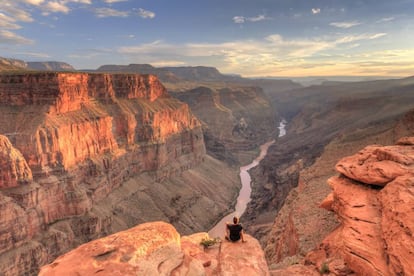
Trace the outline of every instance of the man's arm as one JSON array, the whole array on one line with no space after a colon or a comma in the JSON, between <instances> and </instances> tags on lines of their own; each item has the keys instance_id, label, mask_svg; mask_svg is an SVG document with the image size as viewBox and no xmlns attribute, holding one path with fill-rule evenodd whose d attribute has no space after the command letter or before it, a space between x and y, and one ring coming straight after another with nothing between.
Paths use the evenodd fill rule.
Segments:
<instances>
[{"instance_id":1,"label":"man's arm","mask_svg":"<svg viewBox=\"0 0 414 276\"><path fill-rule=\"evenodd\" d=\"M240 233L240 234L242 241L242 242L246 242L246 240L244 238L244 230L242 229Z\"/></svg>"}]
</instances>

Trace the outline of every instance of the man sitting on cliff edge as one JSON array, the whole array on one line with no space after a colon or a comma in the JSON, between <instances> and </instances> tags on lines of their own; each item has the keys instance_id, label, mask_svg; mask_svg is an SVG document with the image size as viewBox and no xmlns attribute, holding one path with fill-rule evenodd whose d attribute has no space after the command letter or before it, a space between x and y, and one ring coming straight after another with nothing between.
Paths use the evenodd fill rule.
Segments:
<instances>
[{"instance_id":1,"label":"man sitting on cliff edge","mask_svg":"<svg viewBox=\"0 0 414 276\"><path fill-rule=\"evenodd\" d=\"M243 233L244 233L242 225L239 222L239 220L237 216L233 217L233 224L227 223L226 224L226 236L225 238L230 241L235 242L239 241L241 238L242 242L245 242L244 236Z\"/></svg>"}]
</instances>

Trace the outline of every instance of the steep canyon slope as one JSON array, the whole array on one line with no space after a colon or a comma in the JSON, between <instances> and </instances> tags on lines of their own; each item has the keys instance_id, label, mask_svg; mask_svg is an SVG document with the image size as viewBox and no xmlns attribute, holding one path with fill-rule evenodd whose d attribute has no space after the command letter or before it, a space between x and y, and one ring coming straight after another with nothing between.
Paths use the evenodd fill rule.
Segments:
<instances>
[{"instance_id":1,"label":"steep canyon slope","mask_svg":"<svg viewBox=\"0 0 414 276\"><path fill-rule=\"evenodd\" d=\"M229 210L229 202L233 201L239 185L236 172L225 164L206 155L201 125L187 105L170 96L156 77L151 75L120 74L50 73L17 73L0 75L0 148L1 159L0 184L0 269L5 275L34 274L41 266L81 243L152 220L162 220L170 222L182 233L191 233L208 229L220 215Z\"/></svg>"},{"instance_id":2,"label":"steep canyon slope","mask_svg":"<svg viewBox=\"0 0 414 276\"><path fill-rule=\"evenodd\" d=\"M273 103L279 102L281 114L290 119L287 135L277 140L259 166L253 169L253 198L244 217L249 232L259 239L266 251L269 264L276 267L279 262L285 260L285 263L295 262L320 243L325 236L338 224L333 215L318 208L319 202L329 194L329 188L326 183L329 177L335 175L334 166L339 159L370 144L376 143L389 144L395 143L400 137L410 135L410 120L406 119L413 106L414 98L414 82L412 78L397 80L344 84L328 84L274 94ZM296 256L293 260L290 256Z\"/></svg>"}]
</instances>

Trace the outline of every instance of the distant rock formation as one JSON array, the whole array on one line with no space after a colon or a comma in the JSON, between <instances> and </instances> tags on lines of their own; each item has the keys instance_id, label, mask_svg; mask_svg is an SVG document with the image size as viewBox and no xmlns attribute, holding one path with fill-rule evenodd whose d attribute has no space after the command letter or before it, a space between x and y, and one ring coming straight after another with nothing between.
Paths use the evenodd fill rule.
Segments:
<instances>
[{"instance_id":1,"label":"distant rock formation","mask_svg":"<svg viewBox=\"0 0 414 276\"><path fill-rule=\"evenodd\" d=\"M6 71L23 70L27 69L27 63L22 60L14 59L12 59L0 57L0 72L2 71Z\"/></svg>"},{"instance_id":2,"label":"distant rock formation","mask_svg":"<svg viewBox=\"0 0 414 276\"><path fill-rule=\"evenodd\" d=\"M64 62L52 61L28 62L21 60L15 59L11 59L0 57L0 71L13 71L24 70L47 71L77 71L73 66L69 64Z\"/></svg>"},{"instance_id":3,"label":"distant rock formation","mask_svg":"<svg viewBox=\"0 0 414 276\"><path fill-rule=\"evenodd\" d=\"M64 62L52 61L46 61L44 62L27 62L27 68L31 70L48 71L76 71L76 70L73 66L69 64Z\"/></svg>"},{"instance_id":4,"label":"distant rock formation","mask_svg":"<svg viewBox=\"0 0 414 276\"><path fill-rule=\"evenodd\" d=\"M99 67L96 71L100 72L115 73L125 73L148 74L158 75L156 76L163 82L168 82L175 83L183 80L172 72L165 68L158 68L153 66L149 64L130 64L128 65L103 65Z\"/></svg>"},{"instance_id":5,"label":"distant rock formation","mask_svg":"<svg viewBox=\"0 0 414 276\"><path fill-rule=\"evenodd\" d=\"M246 234L246 243L233 243L225 241L205 249L200 243L203 239L209 239L208 233L197 233L190 236L180 236L172 225L162 222L149 222L121 232L85 244L67 253L41 269L39 276L60 275L92 275L97 273L104 275L204 275L236 275L240 274L252 276L265 276L269 274L263 252L257 240Z\"/></svg>"},{"instance_id":6,"label":"distant rock formation","mask_svg":"<svg viewBox=\"0 0 414 276\"><path fill-rule=\"evenodd\" d=\"M186 67L165 67L165 68L184 80L199 81L226 81L237 80L241 78L234 75L224 75L220 73L218 69L214 67L198 66L188 66Z\"/></svg>"}]
</instances>

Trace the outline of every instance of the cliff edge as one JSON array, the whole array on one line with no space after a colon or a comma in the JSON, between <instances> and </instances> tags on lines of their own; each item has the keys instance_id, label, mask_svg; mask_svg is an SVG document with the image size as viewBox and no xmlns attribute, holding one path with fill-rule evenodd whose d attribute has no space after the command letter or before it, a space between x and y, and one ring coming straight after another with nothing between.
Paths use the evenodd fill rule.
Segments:
<instances>
[{"instance_id":1,"label":"cliff edge","mask_svg":"<svg viewBox=\"0 0 414 276\"><path fill-rule=\"evenodd\" d=\"M207 233L198 233L188 236L180 236L172 225L164 222L151 222L142 224L130 229L84 244L60 257L50 264L41 268L39 276L66 275L91 275L99 273L99 275L170 275L174 276L185 275L235 275L243 272L243 275L269 275L264 254L257 240L246 234L246 243L233 243L225 241L204 249L200 242L209 238Z\"/></svg>"}]
</instances>

